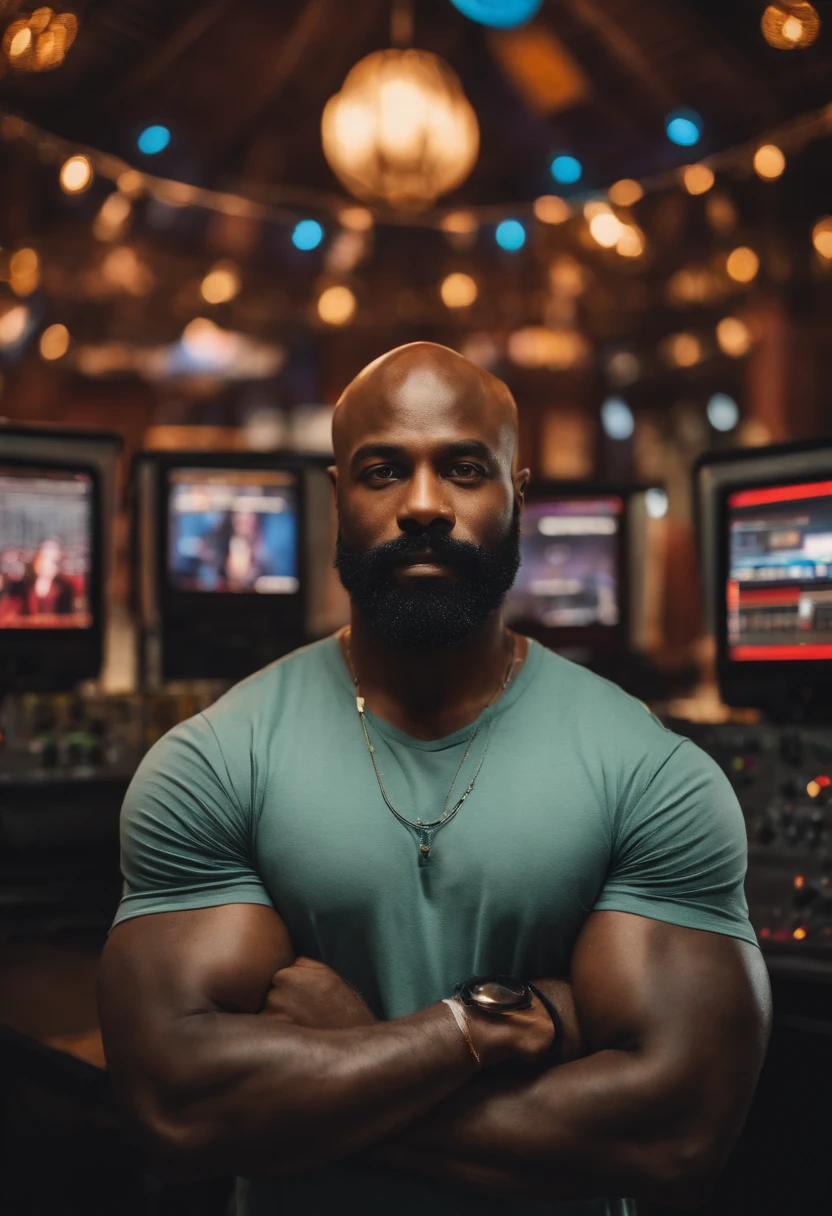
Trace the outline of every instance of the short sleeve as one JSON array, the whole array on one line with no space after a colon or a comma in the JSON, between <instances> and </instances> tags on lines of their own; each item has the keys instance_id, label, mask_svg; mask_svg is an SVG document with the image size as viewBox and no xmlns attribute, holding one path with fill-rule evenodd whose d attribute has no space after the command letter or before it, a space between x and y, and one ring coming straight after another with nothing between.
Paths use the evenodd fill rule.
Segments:
<instances>
[{"instance_id":1,"label":"short sleeve","mask_svg":"<svg viewBox=\"0 0 832 1216\"><path fill-rule=\"evenodd\" d=\"M729 781L715 762L689 740L681 741L655 773L630 810L625 808L616 826L612 862L595 909L627 912L691 928L713 931L757 943L748 916L744 887L747 858L747 839L742 813Z\"/></svg>"},{"instance_id":2,"label":"short sleeve","mask_svg":"<svg viewBox=\"0 0 832 1216\"><path fill-rule=\"evenodd\" d=\"M155 744L140 764L127 792L121 814L121 864L125 887L113 924L140 915L238 903L273 904L253 864L250 798L241 797L230 777L217 736L208 720L200 714L175 728Z\"/></svg>"}]
</instances>

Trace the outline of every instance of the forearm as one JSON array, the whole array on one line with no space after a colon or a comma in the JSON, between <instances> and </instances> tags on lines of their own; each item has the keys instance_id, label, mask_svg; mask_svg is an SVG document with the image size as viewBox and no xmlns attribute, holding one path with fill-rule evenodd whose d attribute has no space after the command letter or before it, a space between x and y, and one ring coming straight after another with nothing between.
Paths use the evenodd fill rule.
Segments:
<instances>
[{"instance_id":1,"label":"forearm","mask_svg":"<svg viewBox=\"0 0 832 1216\"><path fill-rule=\"evenodd\" d=\"M471 1078L477 1066L449 1011L440 1003L407 1018L344 1030L310 1030L267 1016L203 1012L179 1019L147 1089L152 1095L153 1113L142 1121L154 1166L166 1175L180 1178L237 1173L249 1176L303 1171L352 1154L415 1121Z\"/></svg>"}]
</instances>

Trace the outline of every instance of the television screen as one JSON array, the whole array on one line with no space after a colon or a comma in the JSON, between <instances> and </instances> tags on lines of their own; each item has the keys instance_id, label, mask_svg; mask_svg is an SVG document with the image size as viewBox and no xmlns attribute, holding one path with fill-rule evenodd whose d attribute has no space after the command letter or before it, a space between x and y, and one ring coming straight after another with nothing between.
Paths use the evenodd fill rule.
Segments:
<instances>
[{"instance_id":1,"label":"television screen","mask_svg":"<svg viewBox=\"0 0 832 1216\"><path fill-rule=\"evenodd\" d=\"M622 523L623 500L615 495L595 498L531 501L524 507L521 528L521 568L507 602L509 618L515 620L533 620L546 628L609 627L618 625L620 618L619 534Z\"/></svg>"},{"instance_id":2,"label":"television screen","mask_svg":"<svg viewBox=\"0 0 832 1216\"><path fill-rule=\"evenodd\" d=\"M92 627L91 584L94 515L92 476L86 473L42 467L0 466L0 629L87 629Z\"/></svg>"},{"instance_id":3,"label":"television screen","mask_svg":"<svg viewBox=\"0 0 832 1216\"><path fill-rule=\"evenodd\" d=\"M190 468L172 469L169 474L168 541L167 577L170 589L177 592L291 594L298 592L298 481L292 474L278 470Z\"/></svg>"},{"instance_id":4,"label":"television screen","mask_svg":"<svg viewBox=\"0 0 832 1216\"><path fill-rule=\"evenodd\" d=\"M832 481L815 481L789 485L738 490L727 496L728 560L727 597L727 653L732 661L813 660L832 659Z\"/></svg>"}]
</instances>

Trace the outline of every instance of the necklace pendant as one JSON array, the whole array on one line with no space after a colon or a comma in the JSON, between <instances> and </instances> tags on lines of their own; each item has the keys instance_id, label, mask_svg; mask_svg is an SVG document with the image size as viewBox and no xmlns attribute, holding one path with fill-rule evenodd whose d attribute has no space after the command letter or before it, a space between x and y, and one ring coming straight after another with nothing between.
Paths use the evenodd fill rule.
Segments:
<instances>
[{"instance_id":1,"label":"necklace pendant","mask_svg":"<svg viewBox=\"0 0 832 1216\"><path fill-rule=\"evenodd\" d=\"M432 839L436 831L422 827L419 831L419 862L420 866L425 865L430 861L432 846Z\"/></svg>"}]
</instances>

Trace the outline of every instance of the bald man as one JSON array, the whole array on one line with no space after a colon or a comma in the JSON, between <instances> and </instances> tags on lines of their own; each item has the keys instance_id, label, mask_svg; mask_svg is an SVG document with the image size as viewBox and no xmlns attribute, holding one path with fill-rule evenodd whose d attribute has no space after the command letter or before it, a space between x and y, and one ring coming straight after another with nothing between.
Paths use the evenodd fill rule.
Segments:
<instances>
[{"instance_id":1,"label":"bald man","mask_svg":"<svg viewBox=\"0 0 832 1216\"><path fill-rule=\"evenodd\" d=\"M339 401L334 420L334 482L340 526L336 564L352 602L351 627L269 666L160 740L140 766L125 802L122 833L125 892L102 960L100 1013L113 1084L156 1173L176 1179L238 1174L238 1211L246 1216L343 1211L427 1216L626 1213L631 1195L690 1208L704 1199L742 1126L763 1057L769 1024L768 986L744 904L745 835L739 807L720 769L619 689L504 628L501 603L518 567L518 524L528 472L517 468L517 411L506 386L449 350L422 342L395 350L363 371Z\"/></svg>"}]
</instances>

